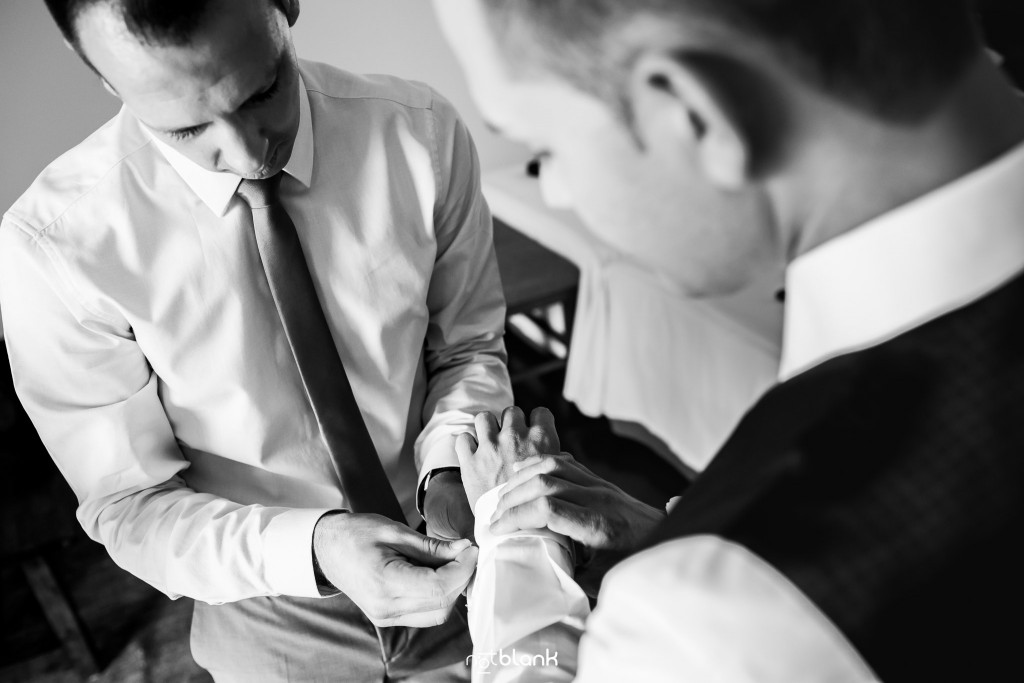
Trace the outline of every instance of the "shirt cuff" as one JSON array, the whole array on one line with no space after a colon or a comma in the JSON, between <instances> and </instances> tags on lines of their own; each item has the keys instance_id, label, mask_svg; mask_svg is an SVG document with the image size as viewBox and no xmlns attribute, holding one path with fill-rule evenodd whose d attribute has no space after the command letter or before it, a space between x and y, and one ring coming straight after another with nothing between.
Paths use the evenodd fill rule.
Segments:
<instances>
[{"instance_id":1,"label":"shirt cuff","mask_svg":"<svg viewBox=\"0 0 1024 683\"><path fill-rule=\"evenodd\" d=\"M474 534L481 556L495 547L504 539L529 537L545 539L552 541L562 548L565 552L559 553L552 558L569 577L574 576L574 555L572 544L567 536L553 532L549 529L535 529L515 531L507 534L495 535L490 530L490 520L497 508L505 484L501 484L485 493L478 499L474 507L475 521Z\"/></svg>"},{"instance_id":2,"label":"shirt cuff","mask_svg":"<svg viewBox=\"0 0 1024 683\"><path fill-rule=\"evenodd\" d=\"M264 533L264 559L267 582L274 594L315 598L324 597L316 584L312 562L312 544L315 525L323 515L335 511L330 509L290 509L274 517L268 525Z\"/></svg>"}]
</instances>

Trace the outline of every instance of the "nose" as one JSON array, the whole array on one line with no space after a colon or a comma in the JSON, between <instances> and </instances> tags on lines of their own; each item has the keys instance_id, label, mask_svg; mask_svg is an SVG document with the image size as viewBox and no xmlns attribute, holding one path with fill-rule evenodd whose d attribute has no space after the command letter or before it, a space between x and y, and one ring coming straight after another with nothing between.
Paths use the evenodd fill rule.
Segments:
<instances>
[{"instance_id":1,"label":"nose","mask_svg":"<svg viewBox=\"0 0 1024 683\"><path fill-rule=\"evenodd\" d=\"M556 209L573 209L572 197L567 185L564 180L560 166L553 159L549 158L542 161L540 171L540 187L543 200L550 207Z\"/></svg>"},{"instance_id":2,"label":"nose","mask_svg":"<svg viewBox=\"0 0 1024 683\"><path fill-rule=\"evenodd\" d=\"M219 142L219 162L218 166L221 170L230 171L243 176L256 174L264 166L269 149L269 141L257 126L251 125L244 122L226 123L222 128Z\"/></svg>"}]
</instances>

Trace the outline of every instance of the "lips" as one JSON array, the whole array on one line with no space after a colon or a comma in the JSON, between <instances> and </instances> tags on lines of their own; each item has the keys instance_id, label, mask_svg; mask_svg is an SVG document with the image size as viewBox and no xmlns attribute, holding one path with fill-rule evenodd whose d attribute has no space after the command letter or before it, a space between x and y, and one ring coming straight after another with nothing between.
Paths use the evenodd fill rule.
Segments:
<instances>
[{"instance_id":1,"label":"lips","mask_svg":"<svg viewBox=\"0 0 1024 683\"><path fill-rule=\"evenodd\" d=\"M253 173L245 175L246 178L253 180L260 180L265 179L274 175L281 170L277 166L278 159L280 151L283 146L283 142L278 142L274 147L262 166Z\"/></svg>"}]
</instances>

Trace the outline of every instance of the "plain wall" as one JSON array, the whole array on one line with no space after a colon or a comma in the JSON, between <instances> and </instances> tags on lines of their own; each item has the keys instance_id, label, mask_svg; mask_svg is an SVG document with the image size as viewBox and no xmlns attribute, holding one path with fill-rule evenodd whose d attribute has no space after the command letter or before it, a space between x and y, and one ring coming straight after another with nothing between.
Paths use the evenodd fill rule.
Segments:
<instances>
[{"instance_id":1,"label":"plain wall","mask_svg":"<svg viewBox=\"0 0 1024 683\"><path fill-rule=\"evenodd\" d=\"M0 212L8 208L47 164L85 137L118 111L119 101L105 91L91 71L66 47L42 0L0 0L0 116ZM299 57L331 63L354 72L385 73L425 81L449 98L462 114L476 140L484 169L525 161L528 153L485 130L453 57L443 38L427 0L305 0L293 35Z\"/></svg>"},{"instance_id":2,"label":"plain wall","mask_svg":"<svg viewBox=\"0 0 1024 683\"><path fill-rule=\"evenodd\" d=\"M465 120L476 142L484 168L494 168L526 160L529 156L525 148L507 142L486 128L472 100L456 60L442 35L429 0L304 0L302 11L293 33L298 54L302 57L325 62L359 73L386 73L426 82L452 101Z\"/></svg>"}]
</instances>

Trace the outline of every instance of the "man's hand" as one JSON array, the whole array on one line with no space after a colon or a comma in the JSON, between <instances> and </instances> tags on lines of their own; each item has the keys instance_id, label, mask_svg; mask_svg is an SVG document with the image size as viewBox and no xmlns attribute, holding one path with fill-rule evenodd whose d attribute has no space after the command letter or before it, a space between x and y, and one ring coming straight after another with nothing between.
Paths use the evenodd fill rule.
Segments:
<instances>
[{"instance_id":1,"label":"man's hand","mask_svg":"<svg viewBox=\"0 0 1024 683\"><path fill-rule=\"evenodd\" d=\"M357 604L375 626L431 627L445 622L456 599L467 586L475 569L478 551L468 540L449 542L420 535L404 525L375 514L337 513L322 516L314 528L313 549L321 570L329 581Z\"/></svg>"},{"instance_id":2,"label":"man's hand","mask_svg":"<svg viewBox=\"0 0 1024 683\"><path fill-rule=\"evenodd\" d=\"M454 541L465 538L473 540L474 524L474 516L465 491L460 473L456 471L444 471L430 478L423 502L423 513L426 524L427 536L449 541Z\"/></svg>"},{"instance_id":3,"label":"man's hand","mask_svg":"<svg viewBox=\"0 0 1024 683\"><path fill-rule=\"evenodd\" d=\"M630 496L619 488L597 476L567 453L538 455L514 465L515 473L510 479L499 501L490 529L496 534L504 534L521 529L547 528L570 537L590 550L619 552L631 552L646 534L665 517L665 513Z\"/></svg>"},{"instance_id":4,"label":"man's hand","mask_svg":"<svg viewBox=\"0 0 1024 683\"><path fill-rule=\"evenodd\" d=\"M531 414L528 427L523 411L517 407L509 407L503 411L500 425L494 415L488 412L482 412L475 417L477 440L468 434L461 434L456 441L456 452L459 457L463 484L470 506L474 507L480 496L493 488L510 480L515 473L513 464L546 453L559 452L559 443L552 414L545 408L537 408Z\"/></svg>"}]
</instances>

